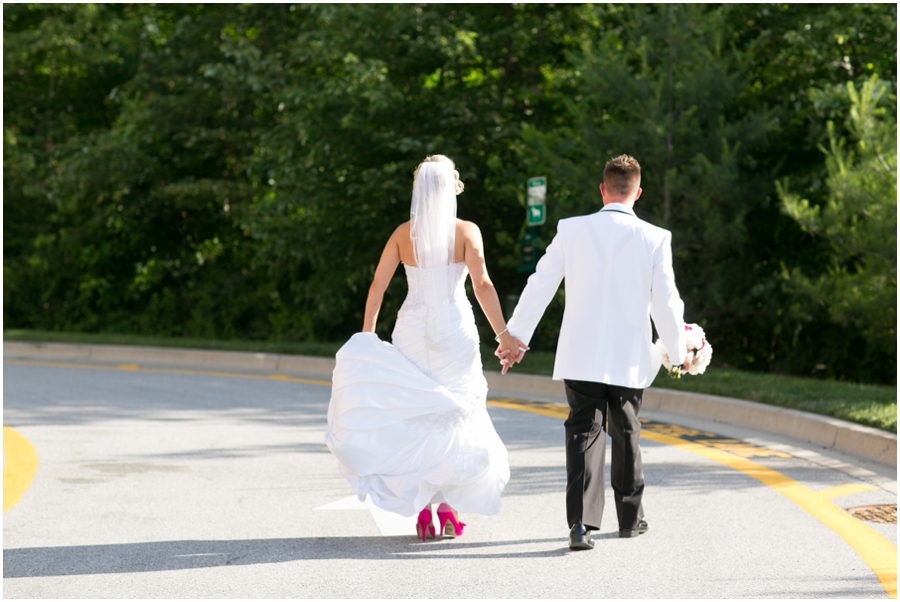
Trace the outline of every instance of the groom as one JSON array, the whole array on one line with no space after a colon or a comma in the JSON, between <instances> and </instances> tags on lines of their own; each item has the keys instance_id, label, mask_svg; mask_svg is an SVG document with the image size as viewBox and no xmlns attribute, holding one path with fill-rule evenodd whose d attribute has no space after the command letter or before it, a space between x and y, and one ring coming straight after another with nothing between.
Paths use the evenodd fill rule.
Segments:
<instances>
[{"instance_id":1,"label":"groom","mask_svg":"<svg viewBox=\"0 0 900 602\"><path fill-rule=\"evenodd\" d=\"M561 220L555 237L530 277L507 327L511 336L527 345L547 306L565 277L565 309L558 343L553 378L564 381L570 412L565 424L567 481L566 500L570 550L593 549L590 531L599 529L604 507L606 429L612 438L611 482L614 491L620 537L633 537L648 531L641 503L644 486L640 447L640 424L638 418L644 388L652 384L662 360L652 341L651 316L673 363L689 366L691 357L687 357L683 315L684 305L677 292L672 264L671 233L637 218L632 208L641 194L639 163L632 157L623 154L606 163L600 190L604 206L598 213ZM520 349L498 347L499 357L521 361Z\"/></svg>"}]
</instances>

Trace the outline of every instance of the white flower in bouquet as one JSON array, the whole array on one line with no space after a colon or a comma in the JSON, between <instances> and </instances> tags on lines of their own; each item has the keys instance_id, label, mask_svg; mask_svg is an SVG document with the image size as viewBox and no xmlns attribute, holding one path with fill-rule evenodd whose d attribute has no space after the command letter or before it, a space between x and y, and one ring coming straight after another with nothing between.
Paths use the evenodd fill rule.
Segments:
<instances>
[{"instance_id":1,"label":"white flower in bouquet","mask_svg":"<svg viewBox=\"0 0 900 602\"><path fill-rule=\"evenodd\" d=\"M705 333L702 328L695 324L685 324L686 335L687 351L695 353L687 373L694 375L703 374L711 359L712 353L712 345L706 340ZM669 358L664 345L661 340L657 340L656 345L661 353L663 364L672 378L680 378L683 371L682 366L673 366Z\"/></svg>"}]
</instances>

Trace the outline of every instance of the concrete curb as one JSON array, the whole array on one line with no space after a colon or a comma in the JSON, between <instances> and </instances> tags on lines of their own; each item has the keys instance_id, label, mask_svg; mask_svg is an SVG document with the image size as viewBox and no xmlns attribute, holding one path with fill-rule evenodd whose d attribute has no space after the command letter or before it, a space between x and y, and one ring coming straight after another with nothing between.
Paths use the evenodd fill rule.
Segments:
<instances>
[{"instance_id":1,"label":"concrete curb","mask_svg":"<svg viewBox=\"0 0 900 602\"><path fill-rule=\"evenodd\" d=\"M690 415L719 422L747 427L792 438L826 448L837 450L890 466L897 467L897 435L876 429L825 416L737 399L663 389L652 388L645 390L643 408ZM289 355L150 347L20 342L4 342L4 360L19 360L78 362L106 364L142 364L150 366L203 367L210 369L276 373L330 379L335 363L334 359L328 358ZM544 376L485 372L491 391L528 397L551 397L563 402L565 398L563 383Z\"/></svg>"},{"instance_id":2,"label":"concrete curb","mask_svg":"<svg viewBox=\"0 0 900 602\"><path fill-rule=\"evenodd\" d=\"M263 372L325 377L329 379L334 369L335 361L331 358L258 353L133 346L24 342L4 342L3 359L34 360L97 363L104 364L144 364L149 366L182 367L190 366L221 370L236 370L242 372Z\"/></svg>"}]
</instances>

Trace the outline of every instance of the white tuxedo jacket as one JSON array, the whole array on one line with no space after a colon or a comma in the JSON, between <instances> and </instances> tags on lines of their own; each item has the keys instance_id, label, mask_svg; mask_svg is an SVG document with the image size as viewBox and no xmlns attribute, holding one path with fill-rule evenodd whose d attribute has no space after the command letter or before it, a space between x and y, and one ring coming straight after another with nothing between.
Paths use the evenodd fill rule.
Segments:
<instances>
[{"instance_id":1,"label":"white tuxedo jacket","mask_svg":"<svg viewBox=\"0 0 900 602\"><path fill-rule=\"evenodd\" d=\"M671 233L641 220L625 205L613 202L595 214L561 220L556 235L530 277L508 325L511 334L527 344L560 283L565 277L565 306L552 378L591 381L632 388L645 388L651 384L661 366L661 356L652 342L651 316L674 366L684 362L686 349L682 301L676 288L672 264Z\"/></svg>"}]
</instances>

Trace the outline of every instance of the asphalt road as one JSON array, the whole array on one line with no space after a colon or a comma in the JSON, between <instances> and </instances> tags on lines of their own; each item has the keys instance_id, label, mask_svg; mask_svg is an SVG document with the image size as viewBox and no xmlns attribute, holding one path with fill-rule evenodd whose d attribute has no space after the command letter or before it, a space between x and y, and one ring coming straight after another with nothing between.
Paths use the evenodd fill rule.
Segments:
<instances>
[{"instance_id":1,"label":"asphalt road","mask_svg":"<svg viewBox=\"0 0 900 602\"><path fill-rule=\"evenodd\" d=\"M330 388L324 385L284 380L118 369L69 368L5 363L3 423L32 443L40 462L25 495L4 515L3 592L5 598L740 598L885 598L896 589L896 525L871 523L840 515L839 508L896 503L896 470L761 434L680 417L648 413L643 444L649 533L635 539L618 539L611 495L595 550L573 553L567 549L564 504L565 477L562 422L547 405L490 407L497 430L509 448L512 473L499 516L460 516L468 525L462 538L417 542L413 522L358 503L322 440ZM885 562L893 552L893 573ZM6 466L15 459L6 449Z\"/></svg>"}]
</instances>

